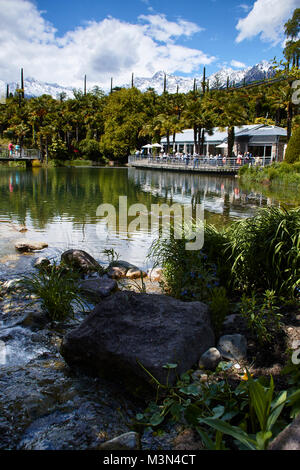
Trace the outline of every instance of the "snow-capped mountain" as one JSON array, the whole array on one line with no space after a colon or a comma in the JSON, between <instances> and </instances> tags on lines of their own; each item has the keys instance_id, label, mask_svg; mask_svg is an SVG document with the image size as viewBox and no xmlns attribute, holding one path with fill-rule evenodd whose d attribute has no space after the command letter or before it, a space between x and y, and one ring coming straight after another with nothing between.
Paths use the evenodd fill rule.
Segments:
<instances>
[{"instance_id":1,"label":"snow-capped mountain","mask_svg":"<svg viewBox=\"0 0 300 470\"><path fill-rule=\"evenodd\" d=\"M241 70L237 70L230 68L224 68L208 77L210 88L222 88L226 87L228 78L231 85L233 83L237 84L245 82L248 83L254 81L272 77L274 74L273 65L265 60L254 66ZM47 94L55 98L59 97L60 93L66 93L66 98L73 98L73 87L66 87L53 83L48 83L39 81L32 78L28 78L24 80L25 97L35 97ZM201 88L202 76L188 77L178 76L171 74L166 74L167 89L169 93L176 93L178 87L179 92L186 93L194 88L194 79L195 77L198 88ZM158 71L151 77L134 77L134 86L144 92L149 88L153 88L159 95L163 92L164 82L164 71ZM6 96L6 88L7 84L0 79L0 97ZM19 86L15 81L9 84L9 90L12 94ZM130 87L132 84L124 84L123 87Z\"/></svg>"},{"instance_id":2,"label":"snow-capped mountain","mask_svg":"<svg viewBox=\"0 0 300 470\"><path fill-rule=\"evenodd\" d=\"M274 70L272 64L266 61L263 61L255 66L240 70L236 70L231 68L224 68L208 77L210 88L225 88L227 84L227 78L230 84L234 83L237 84L245 82L247 83L272 77L274 74ZM185 93L193 89L194 85L194 78L196 78L196 83L198 88L201 87L203 76L187 77L177 76L170 74L166 74L167 89L169 93L175 93L178 85L179 92ZM149 87L154 88L156 92L160 94L163 92L164 82L164 71L160 71L148 78L135 78L134 81L135 86L142 91L146 91ZM123 86L128 87L132 85L127 84Z\"/></svg>"},{"instance_id":3,"label":"snow-capped mountain","mask_svg":"<svg viewBox=\"0 0 300 470\"><path fill-rule=\"evenodd\" d=\"M58 98L61 93L66 93L68 98L73 98L73 88L61 86L55 83L42 82L33 78L28 78L24 80L25 97L36 97L40 96L44 94L50 95L54 98ZM6 96L7 84L2 80L0 80L0 96ZM14 93L16 89L20 88L20 83L12 82L8 83L9 87L9 92Z\"/></svg>"}]
</instances>

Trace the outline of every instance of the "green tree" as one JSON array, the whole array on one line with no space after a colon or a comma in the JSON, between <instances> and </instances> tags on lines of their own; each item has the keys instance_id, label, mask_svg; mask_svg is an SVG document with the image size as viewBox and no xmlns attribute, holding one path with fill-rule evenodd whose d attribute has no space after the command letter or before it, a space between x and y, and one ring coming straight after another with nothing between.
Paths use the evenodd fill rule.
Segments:
<instances>
[{"instance_id":1,"label":"green tree","mask_svg":"<svg viewBox=\"0 0 300 470\"><path fill-rule=\"evenodd\" d=\"M292 163L299 162L300 160L300 127L296 127L290 139L286 150L285 157L285 161L288 163Z\"/></svg>"}]
</instances>

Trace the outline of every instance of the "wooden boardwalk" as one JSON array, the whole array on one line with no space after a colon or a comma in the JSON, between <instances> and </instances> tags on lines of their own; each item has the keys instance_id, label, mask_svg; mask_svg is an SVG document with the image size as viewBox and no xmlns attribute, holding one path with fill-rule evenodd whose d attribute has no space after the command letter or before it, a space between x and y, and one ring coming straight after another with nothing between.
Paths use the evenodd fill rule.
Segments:
<instances>
[{"instance_id":1,"label":"wooden boardwalk","mask_svg":"<svg viewBox=\"0 0 300 470\"><path fill-rule=\"evenodd\" d=\"M39 150L33 149L21 149L21 150L17 152L16 150L11 156L8 149L0 148L0 162L18 162L22 161L26 163L26 166L31 166L33 160L40 160L41 158Z\"/></svg>"},{"instance_id":2,"label":"wooden boardwalk","mask_svg":"<svg viewBox=\"0 0 300 470\"><path fill-rule=\"evenodd\" d=\"M193 161L188 164L184 162L173 162L150 161L147 159L136 159L131 157L128 162L128 166L144 169L166 171L173 171L191 173L208 173L221 174L234 175L238 173L240 166L234 165L219 165L214 162L214 164L208 164L201 162L194 167Z\"/></svg>"}]
</instances>

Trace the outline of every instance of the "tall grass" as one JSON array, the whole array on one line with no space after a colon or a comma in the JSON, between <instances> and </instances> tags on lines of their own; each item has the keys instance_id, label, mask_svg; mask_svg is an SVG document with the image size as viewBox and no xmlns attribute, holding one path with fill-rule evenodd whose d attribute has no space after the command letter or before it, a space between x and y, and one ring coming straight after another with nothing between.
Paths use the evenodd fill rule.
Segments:
<instances>
[{"instance_id":1,"label":"tall grass","mask_svg":"<svg viewBox=\"0 0 300 470\"><path fill-rule=\"evenodd\" d=\"M57 266L54 264L48 269L42 269L36 274L29 276L25 276L18 282L24 294L33 294L37 297L34 301L41 303L42 309L52 321L60 321L70 317L74 316L74 311L73 306L76 305L83 309L85 305L79 294L78 280L78 276L74 273L61 266Z\"/></svg>"},{"instance_id":2,"label":"tall grass","mask_svg":"<svg viewBox=\"0 0 300 470\"><path fill-rule=\"evenodd\" d=\"M300 283L300 208L290 210L272 207L259 210L255 216L234 223L229 230L229 242L227 250L232 267L231 275L234 286L243 289L267 289L274 290L278 294L293 294L296 288Z\"/></svg>"},{"instance_id":3,"label":"tall grass","mask_svg":"<svg viewBox=\"0 0 300 470\"><path fill-rule=\"evenodd\" d=\"M187 293L185 298L190 299L197 293L197 299L204 299L208 297L208 290L221 284L229 290L238 292L274 290L277 295L293 296L299 292L300 284L300 208L288 210L281 208L272 207L259 210L255 216L234 223L228 227L220 230L210 225L205 225L204 240L204 248L200 251L185 251L185 240L176 240L173 236L168 240L158 240L153 243L149 253L155 264L164 267L164 288L172 295L182 298L182 292Z\"/></svg>"}]
</instances>

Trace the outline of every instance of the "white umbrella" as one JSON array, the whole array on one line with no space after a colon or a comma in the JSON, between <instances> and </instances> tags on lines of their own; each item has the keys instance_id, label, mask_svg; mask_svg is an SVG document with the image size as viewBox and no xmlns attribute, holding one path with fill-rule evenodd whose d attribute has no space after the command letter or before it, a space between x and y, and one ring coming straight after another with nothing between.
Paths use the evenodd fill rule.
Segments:
<instances>
[{"instance_id":1,"label":"white umbrella","mask_svg":"<svg viewBox=\"0 0 300 470\"><path fill-rule=\"evenodd\" d=\"M147 144L142 147L143 148L149 148L147 149L152 148L152 145L151 144Z\"/></svg>"},{"instance_id":2,"label":"white umbrella","mask_svg":"<svg viewBox=\"0 0 300 470\"><path fill-rule=\"evenodd\" d=\"M153 146L152 147L158 148L162 148L164 147L160 144L156 143L151 145Z\"/></svg>"},{"instance_id":3,"label":"white umbrella","mask_svg":"<svg viewBox=\"0 0 300 470\"><path fill-rule=\"evenodd\" d=\"M222 143L218 145L217 144L216 148L227 148L228 146L228 144L226 143Z\"/></svg>"}]
</instances>

